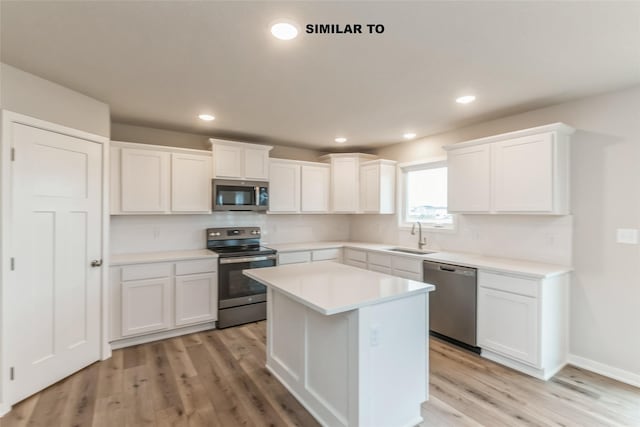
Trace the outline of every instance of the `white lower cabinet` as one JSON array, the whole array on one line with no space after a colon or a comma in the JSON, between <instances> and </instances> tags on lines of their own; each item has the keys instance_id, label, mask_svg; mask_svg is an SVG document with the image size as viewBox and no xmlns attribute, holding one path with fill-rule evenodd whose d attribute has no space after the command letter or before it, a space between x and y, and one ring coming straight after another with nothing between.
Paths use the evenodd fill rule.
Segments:
<instances>
[{"instance_id":1,"label":"white lower cabinet","mask_svg":"<svg viewBox=\"0 0 640 427\"><path fill-rule=\"evenodd\" d=\"M170 312L169 308L170 294L170 279L166 277L164 278L126 281L122 283L122 336L124 337L167 329L170 325Z\"/></svg>"},{"instance_id":2,"label":"white lower cabinet","mask_svg":"<svg viewBox=\"0 0 640 427\"><path fill-rule=\"evenodd\" d=\"M487 349L492 349L504 355L536 366L538 362L537 347L537 331L538 327L537 310L537 299L532 297L480 287L478 293L478 303L480 311L478 330L480 331L480 347Z\"/></svg>"},{"instance_id":3,"label":"white lower cabinet","mask_svg":"<svg viewBox=\"0 0 640 427\"><path fill-rule=\"evenodd\" d=\"M213 273L181 276L177 276L175 280L175 324L179 326L215 320L217 319L217 275Z\"/></svg>"},{"instance_id":4,"label":"white lower cabinet","mask_svg":"<svg viewBox=\"0 0 640 427\"><path fill-rule=\"evenodd\" d=\"M116 348L143 342L148 334L151 339L158 339L161 333L180 335L179 328L201 324L205 326L217 319L217 259L210 259L201 260L155 263L115 266L110 269L110 309L111 341Z\"/></svg>"},{"instance_id":5,"label":"white lower cabinet","mask_svg":"<svg viewBox=\"0 0 640 427\"><path fill-rule=\"evenodd\" d=\"M545 380L551 377L566 364L568 349L568 274L545 279L526 278L515 275L493 273L480 270L478 274L478 318L477 327L478 343L484 357Z\"/></svg>"},{"instance_id":6,"label":"white lower cabinet","mask_svg":"<svg viewBox=\"0 0 640 427\"><path fill-rule=\"evenodd\" d=\"M291 252L278 253L278 265L326 261L331 261L342 262L342 248L330 248L328 249L307 250Z\"/></svg>"}]
</instances>

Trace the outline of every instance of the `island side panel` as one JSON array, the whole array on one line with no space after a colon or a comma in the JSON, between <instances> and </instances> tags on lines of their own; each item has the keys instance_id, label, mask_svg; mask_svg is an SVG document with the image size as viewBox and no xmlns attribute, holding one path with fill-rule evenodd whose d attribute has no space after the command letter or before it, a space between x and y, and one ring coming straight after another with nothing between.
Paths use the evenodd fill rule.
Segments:
<instances>
[{"instance_id":1,"label":"island side panel","mask_svg":"<svg viewBox=\"0 0 640 427\"><path fill-rule=\"evenodd\" d=\"M371 425L412 426L421 423L420 406L428 397L428 293L422 293L334 315L324 315L290 298L276 289L269 286L267 316L267 367L321 424L329 426L367 426Z\"/></svg>"},{"instance_id":2,"label":"island side panel","mask_svg":"<svg viewBox=\"0 0 640 427\"><path fill-rule=\"evenodd\" d=\"M360 391L359 408L359 426L414 426L422 422L421 411L421 404L428 399L428 347L429 343L428 312L428 292L359 309L359 387Z\"/></svg>"},{"instance_id":3,"label":"island side panel","mask_svg":"<svg viewBox=\"0 0 640 427\"><path fill-rule=\"evenodd\" d=\"M317 312L293 300L276 289L268 286L267 305L267 367L273 374L321 424L329 426L353 426L358 425L357 417L358 413L357 398L357 354L358 339L357 310L328 316Z\"/></svg>"}]
</instances>

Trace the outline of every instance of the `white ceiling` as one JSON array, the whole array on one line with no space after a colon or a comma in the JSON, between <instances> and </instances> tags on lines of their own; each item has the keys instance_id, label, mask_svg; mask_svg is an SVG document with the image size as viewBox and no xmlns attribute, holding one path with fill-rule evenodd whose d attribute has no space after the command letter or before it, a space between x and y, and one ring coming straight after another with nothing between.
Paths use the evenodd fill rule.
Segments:
<instances>
[{"instance_id":1,"label":"white ceiling","mask_svg":"<svg viewBox=\"0 0 640 427\"><path fill-rule=\"evenodd\" d=\"M640 83L640 2L140 2L1 2L1 60L109 103L114 121L220 136L319 148L337 147L333 140L337 135L349 137L348 146L372 147L401 141L403 132L412 131L424 136L495 117ZM303 35L287 43L270 37L268 24L284 16L301 24L385 24L383 35ZM454 97L469 93L477 95L477 102L464 106L454 103ZM208 124L196 119L200 112L212 112L218 119Z\"/></svg>"}]
</instances>

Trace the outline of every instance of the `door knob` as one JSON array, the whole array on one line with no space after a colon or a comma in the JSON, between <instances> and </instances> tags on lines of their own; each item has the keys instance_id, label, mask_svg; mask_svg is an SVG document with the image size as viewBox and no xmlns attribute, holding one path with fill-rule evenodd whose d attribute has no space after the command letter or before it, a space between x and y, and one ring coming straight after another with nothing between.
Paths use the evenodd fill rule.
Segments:
<instances>
[{"instance_id":1,"label":"door knob","mask_svg":"<svg viewBox=\"0 0 640 427\"><path fill-rule=\"evenodd\" d=\"M91 262L91 266L94 267L101 267L102 265L102 259L98 260L94 260Z\"/></svg>"}]
</instances>

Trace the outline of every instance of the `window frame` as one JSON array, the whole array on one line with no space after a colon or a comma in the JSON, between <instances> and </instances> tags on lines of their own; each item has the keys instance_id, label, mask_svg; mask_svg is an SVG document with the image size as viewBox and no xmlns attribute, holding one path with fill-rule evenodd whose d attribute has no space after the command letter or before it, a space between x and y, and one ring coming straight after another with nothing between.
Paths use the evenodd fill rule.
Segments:
<instances>
[{"instance_id":1,"label":"window frame","mask_svg":"<svg viewBox=\"0 0 640 427\"><path fill-rule=\"evenodd\" d=\"M398 164L397 171L398 192L397 203L397 212L398 228L407 230L412 228L414 223L405 221L406 216L407 184L407 173L413 171L427 169L434 169L448 166L446 157L439 157L422 160ZM447 225L438 224L434 222L421 222L423 228L429 231L444 232L456 232L457 218L456 214L452 214L452 223Z\"/></svg>"}]
</instances>

